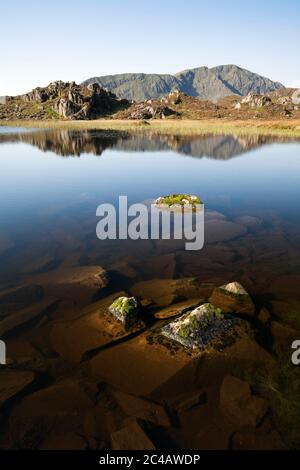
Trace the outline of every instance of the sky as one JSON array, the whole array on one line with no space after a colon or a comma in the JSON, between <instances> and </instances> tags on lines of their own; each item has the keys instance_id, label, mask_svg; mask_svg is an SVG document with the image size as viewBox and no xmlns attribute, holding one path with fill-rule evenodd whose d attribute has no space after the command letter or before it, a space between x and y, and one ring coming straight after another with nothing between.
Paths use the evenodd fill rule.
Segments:
<instances>
[{"instance_id":1,"label":"sky","mask_svg":"<svg viewBox=\"0 0 300 470\"><path fill-rule=\"evenodd\" d=\"M34 0L2 0L0 8L0 40L1 48L0 71L0 96L24 93L38 86L46 86L53 80L75 81L79 83L89 77L129 72L162 73L176 73L182 70L205 65L209 67L225 64L235 64L289 86L300 87L300 0L253 0L246 2L242 0L212 0L208 1L194 0L71 0L38 1Z\"/></svg>"}]
</instances>

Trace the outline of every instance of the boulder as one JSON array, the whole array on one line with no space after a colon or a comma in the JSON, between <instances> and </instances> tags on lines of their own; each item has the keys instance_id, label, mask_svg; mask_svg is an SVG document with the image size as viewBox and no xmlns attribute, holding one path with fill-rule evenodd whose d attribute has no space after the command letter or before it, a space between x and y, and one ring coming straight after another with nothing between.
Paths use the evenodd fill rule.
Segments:
<instances>
[{"instance_id":1,"label":"boulder","mask_svg":"<svg viewBox=\"0 0 300 470\"><path fill-rule=\"evenodd\" d=\"M15 397L21 393L28 386L33 383L35 376L33 372L27 371L21 371L5 369L0 369L0 408L9 400Z\"/></svg>"},{"instance_id":2,"label":"boulder","mask_svg":"<svg viewBox=\"0 0 300 470\"><path fill-rule=\"evenodd\" d=\"M249 106L250 107L255 108L255 107L259 108L263 107L268 106L273 103L270 97L263 95L259 95L251 93L249 93L246 97L241 100L241 104L248 104Z\"/></svg>"},{"instance_id":3,"label":"boulder","mask_svg":"<svg viewBox=\"0 0 300 470\"><path fill-rule=\"evenodd\" d=\"M138 422L135 419L132 423L121 429L112 433L111 436L111 442L112 450L124 450L128 451L133 450L155 450L155 447Z\"/></svg>"},{"instance_id":4,"label":"boulder","mask_svg":"<svg viewBox=\"0 0 300 470\"><path fill-rule=\"evenodd\" d=\"M134 325L137 321L138 317L138 303L136 297L129 297L123 296L116 299L109 307L109 312L113 315L126 327L130 327Z\"/></svg>"},{"instance_id":5,"label":"boulder","mask_svg":"<svg viewBox=\"0 0 300 470\"><path fill-rule=\"evenodd\" d=\"M245 426L240 430L234 433L231 439L231 448L234 450L244 450L249 451L254 450L258 451L267 450L286 450L286 447L280 435L277 430L273 429L265 429L265 427L259 428L258 429L251 426Z\"/></svg>"},{"instance_id":6,"label":"boulder","mask_svg":"<svg viewBox=\"0 0 300 470\"><path fill-rule=\"evenodd\" d=\"M46 315L48 309L55 305L56 301L54 298L47 298L28 307L17 311L14 314L8 315L2 320L0 322L0 335L3 336L23 325L44 315Z\"/></svg>"},{"instance_id":7,"label":"boulder","mask_svg":"<svg viewBox=\"0 0 300 470\"><path fill-rule=\"evenodd\" d=\"M8 290L0 295L0 320L5 317L9 315L13 314L17 311L28 307L32 304L41 300L44 296L44 292L42 287L38 285L29 285L14 289Z\"/></svg>"},{"instance_id":8,"label":"boulder","mask_svg":"<svg viewBox=\"0 0 300 470\"><path fill-rule=\"evenodd\" d=\"M215 288L210 298L209 297L209 302L217 307L221 308L225 312L236 313L242 315L249 316L253 316L255 313L255 308L252 300L250 296L241 284L237 282L231 282L231 283Z\"/></svg>"},{"instance_id":9,"label":"boulder","mask_svg":"<svg viewBox=\"0 0 300 470\"><path fill-rule=\"evenodd\" d=\"M265 400L259 397L251 395L250 385L246 382L232 376L226 376L223 381L220 391L220 408L223 414L232 422L237 424L242 427L244 425L257 426L267 412L267 406Z\"/></svg>"},{"instance_id":10,"label":"boulder","mask_svg":"<svg viewBox=\"0 0 300 470\"><path fill-rule=\"evenodd\" d=\"M166 427L167 428L171 426L170 419L163 406L141 398L128 394L121 392L115 392L114 396L116 400L123 410L128 416L135 417L154 424L158 426Z\"/></svg>"},{"instance_id":11,"label":"boulder","mask_svg":"<svg viewBox=\"0 0 300 470\"><path fill-rule=\"evenodd\" d=\"M291 347L292 342L296 339L300 338L300 332L294 329L289 326L276 321L271 321L271 336L275 346L279 349L285 350Z\"/></svg>"},{"instance_id":12,"label":"boulder","mask_svg":"<svg viewBox=\"0 0 300 470\"><path fill-rule=\"evenodd\" d=\"M162 328L162 334L168 338L176 341L183 345L184 347L194 349L202 349L209 345L213 340L219 337L230 328L234 325L234 321L230 318L225 317L221 310L208 303L200 306L188 313L170 323Z\"/></svg>"},{"instance_id":13,"label":"boulder","mask_svg":"<svg viewBox=\"0 0 300 470\"><path fill-rule=\"evenodd\" d=\"M53 349L62 357L71 362L80 362L91 353L94 353L104 347L130 335L144 328L144 323L140 320L130 328L126 327L122 322L116 320L114 316L108 312L108 309L116 297L116 293L112 295L90 305L82 311L78 317L74 319L62 321L57 321L54 325L51 332L51 341ZM125 292L120 292L119 294L125 295Z\"/></svg>"},{"instance_id":14,"label":"boulder","mask_svg":"<svg viewBox=\"0 0 300 470\"><path fill-rule=\"evenodd\" d=\"M154 118L159 119L163 119L166 117L178 114L173 110L167 106L154 106L147 104L143 103L135 107L134 111L129 115L129 119L140 120L145 120Z\"/></svg>"},{"instance_id":15,"label":"boulder","mask_svg":"<svg viewBox=\"0 0 300 470\"><path fill-rule=\"evenodd\" d=\"M169 105L177 105L181 103L184 95L180 91L179 89L175 88L171 90L171 92L162 98L161 99L161 103L163 103Z\"/></svg>"},{"instance_id":16,"label":"boulder","mask_svg":"<svg viewBox=\"0 0 300 470\"><path fill-rule=\"evenodd\" d=\"M170 306L160 309L156 312L154 314L155 318L158 319L165 319L180 315L199 306L203 299L199 298L195 298L193 299L192 299L176 303Z\"/></svg>"}]
</instances>

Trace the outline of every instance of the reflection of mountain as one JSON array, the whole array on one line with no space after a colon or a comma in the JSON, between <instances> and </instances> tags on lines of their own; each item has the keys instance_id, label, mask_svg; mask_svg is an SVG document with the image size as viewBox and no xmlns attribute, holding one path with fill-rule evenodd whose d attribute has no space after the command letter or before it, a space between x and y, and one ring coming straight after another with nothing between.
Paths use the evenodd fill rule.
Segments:
<instances>
[{"instance_id":1,"label":"reflection of mountain","mask_svg":"<svg viewBox=\"0 0 300 470\"><path fill-rule=\"evenodd\" d=\"M62 156L79 156L84 153L90 153L99 156L107 149L135 152L152 151L174 151L180 154L199 158L206 157L222 160L226 160L267 144L275 142L285 142L289 140L285 138L277 138L261 136L251 136L243 137L231 135L232 136L217 136L209 135L189 137L183 136L159 135L144 134L140 133L136 134L131 134L114 131L90 130L79 131L61 130L40 130L38 131L8 134L9 133L0 134L0 143L9 142L23 142L37 147L42 151L50 151Z\"/></svg>"}]
</instances>

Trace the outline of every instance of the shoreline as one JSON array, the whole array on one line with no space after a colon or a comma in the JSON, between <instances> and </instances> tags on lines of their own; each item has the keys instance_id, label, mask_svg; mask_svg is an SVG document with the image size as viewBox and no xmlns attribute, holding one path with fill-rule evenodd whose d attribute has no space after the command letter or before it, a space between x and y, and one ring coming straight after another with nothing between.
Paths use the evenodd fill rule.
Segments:
<instances>
[{"instance_id":1,"label":"shoreline","mask_svg":"<svg viewBox=\"0 0 300 470\"><path fill-rule=\"evenodd\" d=\"M208 120L193 120L169 119L144 121L126 120L104 119L97 119L99 120L79 121L64 120L58 121L50 120L46 121L24 120L0 120L0 126L15 127L47 129L86 130L90 129L135 132L150 132L167 135L177 135L192 136L209 134L222 135L228 135L232 134L241 136L258 135L266 136L300 138L300 120L276 120L272 121L240 120L235 121L214 119Z\"/></svg>"}]
</instances>

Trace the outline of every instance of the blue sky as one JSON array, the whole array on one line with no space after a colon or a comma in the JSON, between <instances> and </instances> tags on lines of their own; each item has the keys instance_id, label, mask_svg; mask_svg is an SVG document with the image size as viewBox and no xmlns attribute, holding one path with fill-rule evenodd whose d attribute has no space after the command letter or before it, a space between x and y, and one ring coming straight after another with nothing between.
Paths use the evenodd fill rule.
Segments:
<instances>
[{"instance_id":1,"label":"blue sky","mask_svg":"<svg viewBox=\"0 0 300 470\"><path fill-rule=\"evenodd\" d=\"M205 65L210 66L233 63L288 85L300 86L300 0L272 1L212 0L208 1L194 0L153 0L149 1L135 0L80 0L24 1L10 0L2 3L0 10L0 38L1 50L0 95L23 93L39 85L44 86L56 79L81 81L92 76L129 72L175 73L187 68Z\"/></svg>"}]
</instances>

